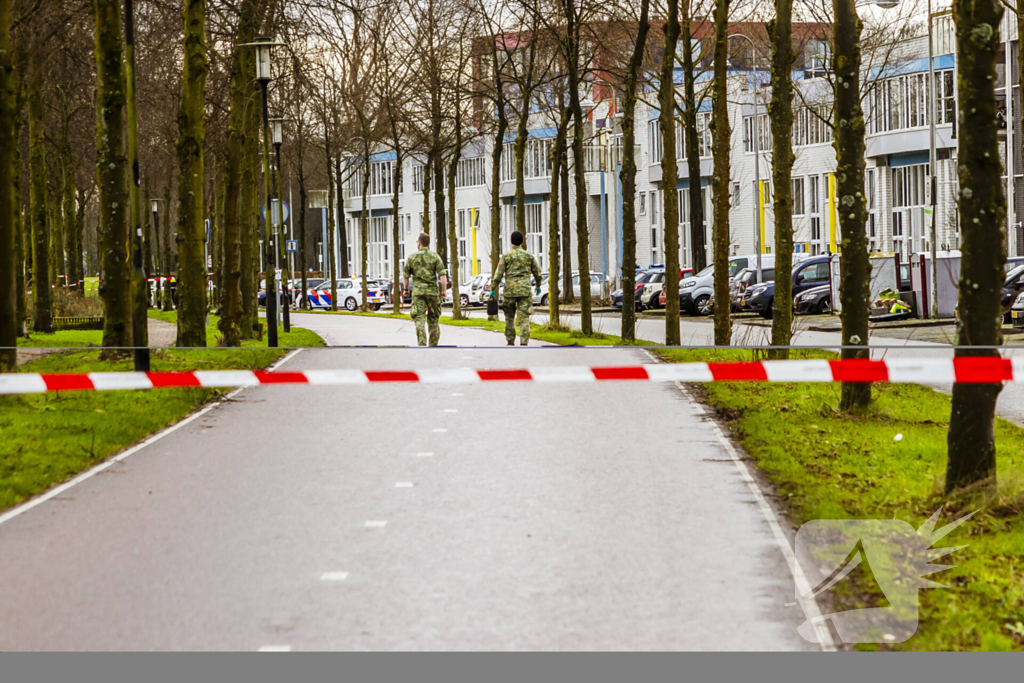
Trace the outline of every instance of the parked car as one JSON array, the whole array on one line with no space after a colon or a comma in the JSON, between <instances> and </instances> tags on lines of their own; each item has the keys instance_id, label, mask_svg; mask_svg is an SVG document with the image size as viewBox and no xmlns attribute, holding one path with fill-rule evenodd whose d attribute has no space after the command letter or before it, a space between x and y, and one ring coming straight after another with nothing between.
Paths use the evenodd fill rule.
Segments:
<instances>
[{"instance_id":1,"label":"parked car","mask_svg":"<svg viewBox=\"0 0 1024 683\"><path fill-rule=\"evenodd\" d=\"M1021 293L1016 299L1012 306L1010 315L1011 323L1014 328L1024 328L1024 293Z\"/></svg>"},{"instance_id":2,"label":"parked car","mask_svg":"<svg viewBox=\"0 0 1024 683\"><path fill-rule=\"evenodd\" d=\"M830 314L832 310L831 301L831 285L827 284L808 289L794 297L794 312L797 314Z\"/></svg>"},{"instance_id":3,"label":"parked car","mask_svg":"<svg viewBox=\"0 0 1024 683\"><path fill-rule=\"evenodd\" d=\"M337 280L337 293L339 306L349 311L354 311L361 306L363 300L360 280L355 278ZM327 281L307 292L311 308L331 308L331 281ZM371 304L374 310L379 310L385 302L383 294L377 289L368 289L367 302Z\"/></svg>"},{"instance_id":4,"label":"parked car","mask_svg":"<svg viewBox=\"0 0 1024 683\"><path fill-rule=\"evenodd\" d=\"M685 278L680 283L680 311L702 315L709 315L711 311L708 305L713 292L714 280L714 265L709 265L694 276ZM756 268L757 255L731 256L729 263L729 278L734 277L738 272L747 268ZM774 267L775 254L761 254L762 270Z\"/></svg>"},{"instance_id":5,"label":"parked car","mask_svg":"<svg viewBox=\"0 0 1024 683\"><path fill-rule=\"evenodd\" d=\"M759 281L756 268L747 268L738 272L732 279L730 287L731 297L731 306L732 310L737 311L741 310L741 306L744 293L751 286L761 282L774 281L774 268L762 268L762 274Z\"/></svg>"},{"instance_id":6,"label":"parked car","mask_svg":"<svg viewBox=\"0 0 1024 683\"><path fill-rule=\"evenodd\" d=\"M478 295L478 290L480 289L485 278L489 280L489 274L478 274L465 281L459 286L460 294L460 307L467 308L472 305L481 305ZM453 288L449 288L446 293L445 304L450 305L454 303L453 294Z\"/></svg>"},{"instance_id":7,"label":"parked car","mask_svg":"<svg viewBox=\"0 0 1024 683\"><path fill-rule=\"evenodd\" d=\"M602 296L603 292L603 285L605 281L603 273L591 271L589 280L590 284L590 291L591 297L596 298ZM580 275L578 271L573 271L572 276L572 280L573 294L575 298L580 299L581 295Z\"/></svg>"},{"instance_id":8,"label":"parked car","mask_svg":"<svg viewBox=\"0 0 1024 683\"><path fill-rule=\"evenodd\" d=\"M634 294L634 309L639 311L648 308L658 308L658 296L662 290L665 279L664 269L642 271L636 275ZM617 308L621 308L623 304L623 290L619 289L612 293L612 304Z\"/></svg>"},{"instance_id":9,"label":"parked car","mask_svg":"<svg viewBox=\"0 0 1024 683\"><path fill-rule=\"evenodd\" d=\"M828 284L830 280L830 274L829 255L808 258L794 266L792 277L792 290L794 296L806 290ZM743 298L741 310L755 312L766 318L772 318L775 282L771 281L753 286L746 291Z\"/></svg>"},{"instance_id":10,"label":"parked car","mask_svg":"<svg viewBox=\"0 0 1024 683\"><path fill-rule=\"evenodd\" d=\"M1020 294L1024 291L1024 265L1019 265L1010 270L1005 277L1004 283L1001 294L1001 299L1004 322L1012 322L1011 310Z\"/></svg>"}]
</instances>

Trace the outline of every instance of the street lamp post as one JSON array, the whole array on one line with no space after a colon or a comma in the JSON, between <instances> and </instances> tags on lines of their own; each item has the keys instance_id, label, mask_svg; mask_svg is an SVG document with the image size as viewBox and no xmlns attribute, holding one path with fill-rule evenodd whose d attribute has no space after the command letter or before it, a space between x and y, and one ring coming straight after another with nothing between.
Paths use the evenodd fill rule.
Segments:
<instances>
[{"instance_id":1,"label":"street lamp post","mask_svg":"<svg viewBox=\"0 0 1024 683\"><path fill-rule=\"evenodd\" d=\"M256 78L261 88L263 128L263 148L264 186L266 205L265 221L268 246L263 251L267 287L266 304L267 311L266 315L268 332L268 347L278 347L276 311L276 273L270 255L272 235L272 202L273 198L269 164L269 135L268 88L271 77L271 49L276 45L281 45L268 37L262 37L251 43L239 45L238 47L256 47ZM276 249L276 239L273 243Z\"/></svg>"},{"instance_id":2,"label":"street lamp post","mask_svg":"<svg viewBox=\"0 0 1024 683\"><path fill-rule=\"evenodd\" d=\"M277 211L274 217L275 223L275 245L276 253L280 256L281 246L281 234L284 225L281 155L281 148L283 141L283 118L270 119L272 133L271 138L275 148L276 160L276 176ZM282 284L282 301L281 308L283 316L283 332L290 332L290 283L291 275L286 253L282 260L285 269Z\"/></svg>"},{"instance_id":3,"label":"street lamp post","mask_svg":"<svg viewBox=\"0 0 1024 683\"><path fill-rule=\"evenodd\" d=\"M154 232L158 237L159 224L158 215L160 198L151 198L150 202L153 221ZM159 268L156 277L156 291L159 292L160 290L162 272ZM156 306L156 302L154 299L154 306ZM159 260L159 252L157 255Z\"/></svg>"}]
</instances>

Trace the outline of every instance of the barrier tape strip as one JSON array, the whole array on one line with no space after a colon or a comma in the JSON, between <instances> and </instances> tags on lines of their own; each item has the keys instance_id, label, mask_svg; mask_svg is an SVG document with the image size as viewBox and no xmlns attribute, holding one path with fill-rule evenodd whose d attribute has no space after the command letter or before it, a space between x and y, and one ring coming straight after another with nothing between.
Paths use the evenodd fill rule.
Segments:
<instances>
[{"instance_id":1,"label":"barrier tape strip","mask_svg":"<svg viewBox=\"0 0 1024 683\"><path fill-rule=\"evenodd\" d=\"M440 384L456 384L497 381L530 381L546 383L571 383L605 381L699 382L732 381L805 382L886 382L930 384L1024 382L1024 357L960 357L949 359L834 360L809 360L709 363L651 364L614 367L556 366L515 369L484 369L454 368L399 371L391 370L368 371L352 369L298 371L268 371L114 372L75 374L0 374L0 394L25 394L79 390L131 390L176 387L230 387L275 384L304 384L324 386L398 382Z\"/></svg>"}]
</instances>

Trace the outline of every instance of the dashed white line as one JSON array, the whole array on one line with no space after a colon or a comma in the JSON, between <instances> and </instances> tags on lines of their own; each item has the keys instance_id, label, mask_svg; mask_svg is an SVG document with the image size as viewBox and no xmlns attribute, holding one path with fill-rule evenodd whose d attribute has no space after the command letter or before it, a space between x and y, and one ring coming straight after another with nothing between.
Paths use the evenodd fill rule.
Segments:
<instances>
[{"instance_id":1,"label":"dashed white line","mask_svg":"<svg viewBox=\"0 0 1024 683\"><path fill-rule=\"evenodd\" d=\"M446 433L448 430L445 428L434 428L436 429L432 429L433 433Z\"/></svg>"},{"instance_id":2,"label":"dashed white line","mask_svg":"<svg viewBox=\"0 0 1024 683\"><path fill-rule=\"evenodd\" d=\"M395 487L398 488L409 488L413 487L413 482L401 482L401 481L395 483Z\"/></svg>"},{"instance_id":3,"label":"dashed white line","mask_svg":"<svg viewBox=\"0 0 1024 683\"><path fill-rule=\"evenodd\" d=\"M459 411L456 409L444 409L443 413L456 413Z\"/></svg>"},{"instance_id":4,"label":"dashed white line","mask_svg":"<svg viewBox=\"0 0 1024 683\"><path fill-rule=\"evenodd\" d=\"M344 581L349 576L349 572L337 571L323 573L320 578L321 581Z\"/></svg>"},{"instance_id":5,"label":"dashed white line","mask_svg":"<svg viewBox=\"0 0 1024 683\"><path fill-rule=\"evenodd\" d=\"M434 456L434 452L419 452L415 454L418 457L430 457Z\"/></svg>"},{"instance_id":6,"label":"dashed white line","mask_svg":"<svg viewBox=\"0 0 1024 683\"><path fill-rule=\"evenodd\" d=\"M257 652L289 652L292 650L292 646L288 645L264 645L259 648Z\"/></svg>"},{"instance_id":7,"label":"dashed white line","mask_svg":"<svg viewBox=\"0 0 1024 683\"><path fill-rule=\"evenodd\" d=\"M365 528L384 528L387 524L387 520L369 520L365 522Z\"/></svg>"},{"instance_id":8,"label":"dashed white line","mask_svg":"<svg viewBox=\"0 0 1024 683\"><path fill-rule=\"evenodd\" d=\"M452 393L451 396L456 397L460 397L464 396L464 393Z\"/></svg>"}]
</instances>

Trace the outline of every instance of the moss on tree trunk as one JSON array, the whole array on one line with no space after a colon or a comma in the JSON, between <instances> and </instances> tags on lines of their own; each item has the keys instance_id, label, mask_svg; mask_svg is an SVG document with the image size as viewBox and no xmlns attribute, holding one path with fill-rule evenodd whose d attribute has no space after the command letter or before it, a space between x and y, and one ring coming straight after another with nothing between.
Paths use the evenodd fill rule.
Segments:
<instances>
[{"instance_id":1,"label":"moss on tree trunk","mask_svg":"<svg viewBox=\"0 0 1024 683\"><path fill-rule=\"evenodd\" d=\"M623 343L635 343L636 226L635 205L637 165L634 152L635 140L635 109L637 98L637 89L649 28L649 0L641 0L640 18L637 32L623 82L622 148L623 156L620 169L622 220L622 300L621 337Z\"/></svg>"},{"instance_id":2,"label":"moss on tree trunk","mask_svg":"<svg viewBox=\"0 0 1024 683\"><path fill-rule=\"evenodd\" d=\"M775 291L771 342L773 346L788 346L791 341L793 310L792 277L793 241L793 204L791 175L794 159L791 136L793 123L793 98L792 69L794 58L792 43L792 0L775 0L776 17L767 26L771 47L771 100L768 107L772 137L772 177L774 188L775 254ZM776 349L769 352L771 358L784 359L789 357L788 349Z\"/></svg>"},{"instance_id":3,"label":"moss on tree trunk","mask_svg":"<svg viewBox=\"0 0 1024 683\"><path fill-rule=\"evenodd\" d=\"M731 127L728 114L727 92L728 32L729 0L716 0L715 19L713 109L712 119L713 143L713 173L714 213L713 238L714 288L715 301L714 314L714 341L716 345L728 346L731 342L731 319L729 281L729 256L730 164L730 151Z\"/></svg>"},{"instance_id":4,"label":"moss on tree trunk","mask_svg":"<svg viewBox=\"0 0 1024 683\"><path fill-rule=\"evenodd\" d=\"M14 206L14 173L21 170L13 165L14 158L13 149L16 145L14 138L15 118L10 35L11 15L11 0L0 0L0 373L15 370L17 356L15 348L18 334L17 287L18 280L16 271L21 265L17 260L16 235L20 228Z\"/></svg>"},{"instance_id":5,"label":"moss on tree trunk","mask_svg":"<svg viewBox=\"0 0 1024 683\"><path fill-rule=\"evenodd\" d=\"M43 129L44 111L42 97L43 79L42 75L43 61L40 50L33 50L30 57L28 96L30 216L32 239L32 256L33 332L53 332L53 309L50 271L49 266L49 237L47 215L46 153Z\"/></svg>"},{"instance_id":6,"label":"moss on tree trunk","mask_svg":"<svg viewBox=\"0 0 1024 683\"><path fill-rule=\"evenodd\" d=\"M870 265L866 230L865 163L865 122L860 102L861 22L857 14L854 0L834 0L834 49L832 67L835 78L834 143L837 160L835 182L841 239L841 260L842 344L853 348L844 348L841 355L845 359L868 358L868 320L870 313ZM840 406L844 410L853 411L866 409L871 399L871 388L869 383L843 383Z\"/></svg>"},{"instance_id":7,"label":"moss on tree trunk","mask_svg":"<svg viewBox=\"0 0 1024 683\"><path fill-rule=\"evenodd\" d=\"M560 197L560 177L566 157L567 131L571 117L571 113L568 108L563 108L556 130L555 140L551 153L552 166L551 175L548 238L549 275L548 288L549 324L554 327L560 326L560 296L558 279L560 274L560 244L559 223L560 203L568 203L569 197Z\"/></svg>"},{"instance_id":8,"label":"moss on tree trunk","mask_svg":"<svg viewBox=\"0 0 1024 683\"><path fill-rule=\"evenodd\" d=\"M995 91L996 65L1000 44L998 29L1004 10L998 0L954 0L953 7L957 44L959 127L958 158L960 191L959 204L963 238L959 292L959 320L957 344L963 346L1001 345L1002 341L1000 296L1004 278L1006 201L1002 182ZM996 456L993 429L996 403L1002 384L954 384L948 438L948 455L945 488L947 495L968 486L980 486L994 491L996 483ZM956 357L998 355L995 350L957 348Z\"/></svg>"},{"instance_id":9,"label":"moss on tree trunk","mask_svg":"<svg viewBox=\"0 0 1024 683\"><path fill-rule=\"evenodd\" d=\"M177 159L179 168L178 217L178 284L177 346L186 347L206 347L206 297L207 283L205 253L204 203L205 183L204 153L205 135L205 86L208 69L205 39L206 0L185 0L183 13L184 21L184 47L182 85L178 123Z\"/></svg>"}]
</instances>

